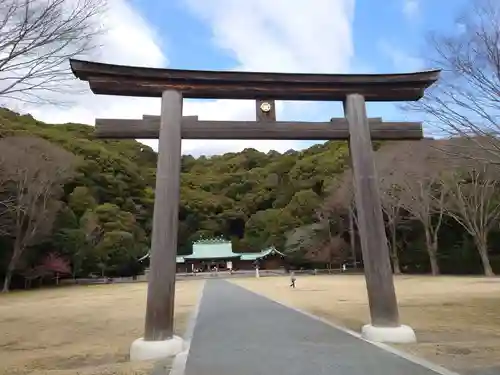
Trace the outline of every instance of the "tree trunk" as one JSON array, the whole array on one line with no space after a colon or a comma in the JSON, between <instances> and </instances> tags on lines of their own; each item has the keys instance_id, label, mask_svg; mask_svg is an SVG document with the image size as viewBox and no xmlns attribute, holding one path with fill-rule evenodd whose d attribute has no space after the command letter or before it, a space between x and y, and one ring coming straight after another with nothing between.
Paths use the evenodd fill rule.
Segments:
<instances>
[{"instance_id":1,"label":"tree trunk","mask_svg":"<svg viewBox=\"0 0 500 375\"><path fill-rule=\"evenodd\" d=\"M19 259L23 249L20 247L20 243L16 237L16 239L12 255L5 274L2 292L4 293L9 291L12 277L15 269L16 269L17 263Z\"/></svg>"},{"instance_id":2,"label":"tree trunk","mask_svg":"<svg viewBox=\"0 0 500 375\"><path fill-rule=\"evenodd\" d=\"M437 258L437 251L438 245L437 241L433 241L431 234L427 228L425 230L426 244L427 250L429 257L431 269L432 276L436 276L440 274L439 266Z\"/></svg>"},{"instance_id":3,"label":"tree trunk","mask_svg":"<svg viewBox=\"0 0 500 375\"><path fill-rule=\"evenodd\" d=\"M393 273L397 275L398 275L402 274L400 265L399 260L397 245L396 230L395 226L394 226L391 231L391 244L390 249L391 253L391 257L393 268Z\"/></svg>"},{"instance_id":4,"label":"tree trunk","mask_svg":"<svg viewBox=\"0 0 500 375\"><path fill-rule=\"evenodd\" d=\"M393 268L393 273L397 275L401 275L402 273L397 252L391 252L391 257Z\"/></svg>"},{"instance_id":5,"label":"tree trunk","mask_svg":"<svg viewBox=\"0 0 500 375\"><path fill-rule=\"evenodd\" d=\"M20 254L19 249L17 244L15 244L14 251L8 266L5 274L2 292L5 293L5 292L9 292L12 278L18 259L17 253L18 254Z\"/></svg>"},{"instance_id":6,"label":"tree trunk","mask_svg":"<svg viewBox=\"0 0 500 375\"><path fill-rule=\"evenodd\" d=\"M483 267L484 272L484 276L491 277L495 276L490 263L488 252L488 247L487 240L483 238L483 239L478 238L480 237L475 236L474 239L476 246L477 250L479 253Z\"/></svg>"},{"instance_id":7,"label":"tree trunk","mask_svg":"<svg viewBox=\"0 0 500 375\"><path fill-rule=\"evenodd\" d=\"M6 273L4 279L3 287L2 292L3 293L9 292L13 272L10 268L10 265L9 267L6 271Z\"/></svg>"},{"instance_id":8,"label":"tree trunk","mask_svg":"<svg viewBox=\"0 0 500 375\"><path fill-rule=\"evenodd\" d=\"M357 265L356 246L355 230L354 223L354 218L353 216L354 214L351 207L351 209L349 209L349 226L350 240L351 252L353 260L353 266L355 270L357 269Z\"/></svg>"}]
</instances>

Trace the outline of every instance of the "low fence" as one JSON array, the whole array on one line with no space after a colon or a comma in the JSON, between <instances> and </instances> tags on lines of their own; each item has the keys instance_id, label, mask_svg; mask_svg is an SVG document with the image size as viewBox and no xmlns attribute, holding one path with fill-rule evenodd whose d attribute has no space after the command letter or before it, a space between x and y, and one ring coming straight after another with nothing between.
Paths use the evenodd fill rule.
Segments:
<instances>
[{"instance_id":1,"label":"low fence","mask_svg":"<svg viewBox=\"0 0 500 375\"><path fill-rule=\"evenodd\" d=\"M126 283L143 282L147 281L147 277L144 275L133 277L128 277L106 278L88 278L68 279L64 279L60 280L60 285L86 285L101 284L122 283Z\"/></svg>"},{"instance_id":2,"label":"low fence","mask_svg":"<svg viewBox=\"0 0 500 375\"><path fill-rule=\"evenodd\" d=\"M134 277L98 278L61 279L59 285L89 285L123 283L130 283L147 282L147 271L146 274ZM256 276L255 270L241 270L231 273L227 271L196 273L177 273L176 277L180 280L187 279L200 279L223 278L254 277ZM346 273L353 273L362 272L362 270L351 269L343 270L339 267L338 269L298 270L292 271L297 275L320 275ZM259 270L259 277L263 277L282 276L288 274L285 270L281 269L279 270Z\"/></svg>"}]
</instances>

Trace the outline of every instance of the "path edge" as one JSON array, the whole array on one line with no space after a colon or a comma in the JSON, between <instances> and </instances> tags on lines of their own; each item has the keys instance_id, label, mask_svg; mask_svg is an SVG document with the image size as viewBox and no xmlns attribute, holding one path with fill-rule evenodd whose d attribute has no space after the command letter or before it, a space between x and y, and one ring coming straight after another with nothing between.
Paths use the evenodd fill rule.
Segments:
<instances>
[{"instance_id":1,"label":"path edge","mask_svg":"<svg viewBox=\"0 0 500 375\"><path fill-rule=\"evenodd\" d=\"M269 298L264 295L227 280L223 280L228 282L249 292L259 296L265 298L282 306L302 314L325 324L375 346L379 348L430 370L440 375L462 375L462 374L449 370L441 366L416 356L395 348L387 344L370 341L363 338L361 334L357 332L342 326L318 316L295 307L291 306L286 303Z\"/></svg>"},{"instance_id":2,"label":"path edge","mask_svg":"<svg viewBox=\"0 0 500 375\"><path fill-rule=\"evenodd\" d=\"M195 308L191 314L190 318L183 336L183 351L175 356L169 375L184 375L186 365L194 332L198 317L206 284L206 280L204 280L200 290L197 302Z\"/></svg>"}]
</instances>

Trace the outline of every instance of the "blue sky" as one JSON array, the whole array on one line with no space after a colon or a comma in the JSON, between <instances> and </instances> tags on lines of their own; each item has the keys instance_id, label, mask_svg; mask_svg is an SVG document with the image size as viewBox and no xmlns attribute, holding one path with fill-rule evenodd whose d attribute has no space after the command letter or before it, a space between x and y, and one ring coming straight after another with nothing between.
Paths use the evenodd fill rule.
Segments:
<instances>
[{"instance_id":1,"label":"blue sky","mask_svg":"<svg viewBox=\"0 0 500 375\"><path fill-rule=\"evenodd\" d=\"M93 59L114 63L187 69L276 71L281 72L363 73L403 72L429 68L425 60L425 35L432 31L453 32L458 29L455 19L466 0L209 0L109 0L109 14L104 22L110 30L104 41L103 53ZM52 109L36 110L35 115L51 122L77 121L92 124L96 117L140 117L144 113L159 112L159 103L153 99L99 97L89 95L79 100L70 110ZM291 148L302 148L312 144L307 142L273 141L260 142L244 141L183 141L183 152L197 155L235 151L248 147L255 147L265 151L273 148L282 151ZM252 102L232 101L189 101L184 106L184 114L197 114L202 119L252 119L254 111ZM337 103L278 103L278 119L319 121L342 115L341 105ZM394 103L375 104L371 102L368 107L370 117L382 116L386 120L419 120L414 114L403 113ZM156 142L147 141L149 145L156 147Z\"/></svg>"}]
</instances>

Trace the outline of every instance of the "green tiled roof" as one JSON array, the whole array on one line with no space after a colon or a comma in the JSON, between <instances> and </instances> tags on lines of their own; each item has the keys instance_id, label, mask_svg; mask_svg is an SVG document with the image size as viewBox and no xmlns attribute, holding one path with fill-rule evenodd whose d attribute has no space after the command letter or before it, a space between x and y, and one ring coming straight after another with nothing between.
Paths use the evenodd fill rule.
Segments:
<instances>
[{"instance_id":1,"label":"green tiled roof","mask_svg":"<svg viewBox=\"0 0 500 375\"><path fill-rule=\"evenodd\" d=\"M233 253L232 249L232 245L230 241L223 240L219 239L211 239L207 240L199 240L193 243L193 253L190 255L184 256L184 259L217 259L238 258L239 254Z\"/></svg>"},{"instance_id":2,"label":"green tiled roof","mask_svg":"<svg viewBox=\"0 0 500 375\"><path fill-rule=\"evenodd\" d=\"M271 247L260 252L254 253L234 253L232 250L232 246L231 242L223 239L219 239L207 239L195 241L193 244L193 253L189 255L179 256L176 259L177 263L183 263L187 260L202 259L238 259L250 261L254 261L270 255L277 254L284 256L283 254L278 251L273 247Z\"/></svg>"},{"instance_id":3,"label":"green tiled roof","mask_svg":"<svg viewBox=\"0 0 500 375\"><path fill-rule=\"evenodd\" d=\"M257 253L241 253L241 259L243 260L247 260L252 261L265 257L269 255L277 254L283 256L285 256L284 255L273 247L269 248Z\"/></svg>"}]
</instances>

